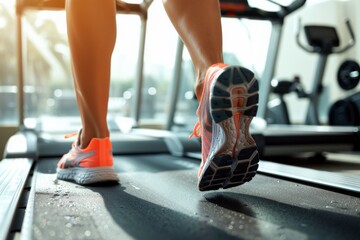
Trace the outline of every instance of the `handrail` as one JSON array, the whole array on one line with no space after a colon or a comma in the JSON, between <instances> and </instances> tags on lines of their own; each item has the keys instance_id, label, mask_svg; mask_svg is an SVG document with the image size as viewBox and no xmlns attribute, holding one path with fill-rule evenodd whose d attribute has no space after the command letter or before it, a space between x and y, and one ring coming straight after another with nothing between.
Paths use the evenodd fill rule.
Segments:
<instances>
[{"instance_id":1,"label":"handrail","mask_svg":"<svg viewBox=\"0 0 360 240\"><path fill-rule=\"evenodd\" d=\"M355 35L354 33L349 19L345 19L345 24L349 33L350 37L350 38L346 44L344 46L336 48L332 48L330 53L342 53L346 51L355 45L356 40L355 39ZM317 48L304 45L301 41L300 39L301 27L302 29L301 19L299 19L298 24L298 30L296 34L296 42L300 48L309 53L319 52L319 50Z\"/></svg>"},{"instance_id":2,"label":"handrail","mask_svg":"<svg viewBox=\"0 0 360 240\"><path fill-rule=\"evenodd\" d=\"M272 0L266 0L269 2L274 4L279 7L280 7L280 11L269 11L255 7L251 7L248 2L248 0L220 0L221 14L224 16L245 18L262 20L279 21L283 21L285 17L300 8L306 4L306 0L297 0L291 3L290 5L286 6Z\"/></svg>"},{"instance_id":3,"label":"handrail","mask_svg":"<svg viewBox=\"0 0 360 240\"><path fill-rule=\"evenodd\" d=\"M65 0L17 0L16 3L16 10L17 14L22 14L23 11L27 9L44 10L64 10L65 8ZM138 14L144 16L146 16L148 7L149 7L152 2L152 0L144 0L142 3L138 4L128 3L123 1L117 0L116 0L116 4L117 12L127 14Z\"/></svg>"}]
</instances>

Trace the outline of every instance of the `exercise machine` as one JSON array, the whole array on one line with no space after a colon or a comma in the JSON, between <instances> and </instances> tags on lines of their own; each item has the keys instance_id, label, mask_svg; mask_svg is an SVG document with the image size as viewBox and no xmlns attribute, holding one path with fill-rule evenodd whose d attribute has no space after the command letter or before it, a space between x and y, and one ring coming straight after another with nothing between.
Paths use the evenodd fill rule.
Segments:
<instances>
[{"instance_id":1,"label":"exercise machine","mask_svg":"<svg viewBox=\"0 0 360 240\"><path fill-rule=\"evenodd\" d=\"M136 129L129 134L112 133L112 139L116 173L120 174L121 184L112 186L79 186L70 182L58 181L55 177L55 165L62 154L68 150L70 141L61 140L54 134L28 129L23 124L21 130L10 139L6 147L4 158L0 164L0 239L14 239L18 237L25 239L188 239L198 238L229 239L267 239L282 237L297 239L311 238L344 239L351 239L360 235L357 225L360 219L357 210L360 203L359 197L360 191L357 178L347 177L337 174L324 174L318 171L308 171L295 167L285 168L270 162L264 162L259 170L259 175L250 183L240 188L215 192L200 193L196 188L196 177L199 161L193 157L173 155L166 142L167 137L174 134L166 131L148 132L142 129ZM23 12L30 3L43 9L51 9L61 1L53 1L54 5L48 5L51 1L20 0L18 6L22 6L19 13ZM326 218L332 221L322 221Z\"/></svg>"},{"instance_id":2,"label":"exercise machine","mask_svg":"<svg viewBox=\"0 0 360 240\"><path fill-rule=\"evenodd\" d=\"M321 125L319 118L319 113L318 108L319 102L323 89L323 85L322 83L326 65L329 55L343 53L355 45L355 36L349 20L347 20L346 24L350 37L348 41L345 45L340 47L340 41L336 29L331 26L309 25L304 26L305 35L309 46L304 45L300 40L301 24L299 20L299 29L296 35L296 41L299 47L309 53L315 53L319 55L318 61L316 65L315 74L314 78L312 82L312 87L310 92L306 92L302 86L300 78L296 75L292 81L281 80L283 81L272 80L272 92L279 96L279 101L276 99L269 103L269 107L266 120L274 124L290 124L290 121L288 113L288 107L285 102L284 95L295 92L300 99L303 98L308 99L309 103L305 123L307 125ZM356 75L356 70L354 70L349 74L346 67L343 67L343 70L339 72L341 81L339 82L343 85L349 86L352 75Z\"/></svg>"}]
</instances>

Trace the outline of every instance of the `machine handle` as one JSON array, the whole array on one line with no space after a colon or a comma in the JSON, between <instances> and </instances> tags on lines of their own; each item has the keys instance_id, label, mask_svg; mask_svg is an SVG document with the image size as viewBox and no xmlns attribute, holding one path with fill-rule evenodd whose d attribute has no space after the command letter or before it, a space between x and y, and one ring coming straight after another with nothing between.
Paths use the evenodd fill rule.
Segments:
<instances>
[{"instance_id":1,"label":"machine handle","mask_svg":"<svg viewBox=\"0 0 360 240\"><path fill-rule=\"evenodd\" d=\"M306 0L297 0L291 3L290 5L286 6L283 5L276 1L272 0L267 0L267 1L276 5L280 7L281 7L281 11L278 11L277 14L280 18L283 18L288 15L300 8L306 3Z\"/></svg>"},{"instance_id":2,"label":"machine handle","mask_svg":"<svg viewBox=\"0 0 360 240\"><path fill-rule=\"evenodd\" d=\"M346 19L346 24L351 37L354 41L355 43L355 36L353 30L351 26L351 24L349 19Z\"/></svg>"},{"instance_id":3,"label":"machine handle","mask_svg":"<svg viewBox=\"0 0 360 240\"><path fill-rule=\"evenodd\" d=\"M332 53L341 53L346 51L355 45L355 36L349 19L346 19L346 22L345 22L351 38L350 38L348 42L344 47L335 49L332 49ZM303 49L303 50L307 52L312 53L316 52L316 49L311 47L308 47L302 44L300 40L300 34L302 25L301 24L301 20L299 17L298 31L297 29L296 37L296 41L299 47Z\"/></svg>"},{"instance_id":4,"label":"machine handle","mask_svg":"<svg viewBox=\"0 0 360 240\"><path fill-rule=\"evenodd\" d=\"M349 34L350 34L350 38L348 42L343 48L339 49L335 49L334 52L335 53L341 53L346 51L351 48L351 47L355 45L355 36L349 19L346 19L346 23L345 21Z\"/></svg>"},{"instance_id":5,"label":"machine handle","mask_svg":"<svg viewBox=\"0 0 360 240\"><path fill-rule=\"evenodd\" d=\"M314 49L304 45L300 40L300 35L302 26L301 22L301 18L299 18L298 23L298 27L296 35L296 41L299 47L303 49L305 51L310 53L317 52Z\"/></svg>"},{"instance_id":6,"label":"machine handle","mask_svg":"<svg viewBox=\"0 0 360 240\"><path fill-rule=\"evenodd\" d=\"M283 7L286 12L286 15L288 15L293 12L302 7L306 2L306 0L297 0L299 1L295 1L288 6L284 7L283 5ZM272 0L269 1L273 2Z\"/></svg>"},{"instance_id":7,"label":"machine handle","mask_svg":"<svg viewBox=\"0 0 360 240\"><path fill-rule=\"evenodd\" d=\"M257 8L249 6L248 0L220 0L220 5L221 11L223 16L237 17L244 18L257 19L264 20L264 19L272 21L282 21L286 16L300 8L306 3L306 0L296 0L288 6L285 6L276 1L272 0L267 0L267 1L280 7L280 10L275 12Z\"/></svg>"}]
</instances>

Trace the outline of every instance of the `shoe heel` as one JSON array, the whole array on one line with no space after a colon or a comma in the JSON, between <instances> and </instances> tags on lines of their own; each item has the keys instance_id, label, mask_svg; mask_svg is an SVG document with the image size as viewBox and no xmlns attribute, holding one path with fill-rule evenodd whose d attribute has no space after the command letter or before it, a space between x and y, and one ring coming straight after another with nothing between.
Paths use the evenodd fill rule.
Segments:
<instances>
[{"instance_id":1,"label":"shoe heel","mask_svg":"<svg viewBox=\"0 0 360 240\"><path fill-rule=\"evenodd\" d=\"M251 71L245 68L239 67L231 66L224 69L223 71L214 82L212 88L212 95L210 99L210 111L215 123L219 123L232 117L236 112L246 116L253 117L257 115L259 97L258 92L259 87L258 82Z\"/></svg>"},{"instance_id":2,"label":"shoe heel","mask_svg":"<svg viewBox=\"0 0 360 240\"><path fill-rule=\"evenodd\" d=\"M224 132L224 144L218 148L212 150L216 153L208 166L199 182L199 189L202 191L213 190L221 188L228 188L240 185L251 180L255 175L258 168L259 157L256 144L249 132L249 128L252 118L257 115L259 97L258 93L259 85L252 72L245 68L234 66L230 66L223 69L212 85L210 100L210 112L215 124L214 132Z\"/></svg>"}]
</instances>

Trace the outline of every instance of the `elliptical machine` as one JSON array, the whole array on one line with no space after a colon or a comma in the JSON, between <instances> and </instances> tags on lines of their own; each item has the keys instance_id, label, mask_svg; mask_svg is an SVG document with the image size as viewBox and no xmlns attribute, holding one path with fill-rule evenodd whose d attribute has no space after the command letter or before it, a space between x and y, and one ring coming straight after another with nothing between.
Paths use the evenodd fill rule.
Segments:
<instances>
[{"instance_id":1,"label":"elliptical machine","mask_svg":"<svg viewBox=\"0 0 360 240\"><path fill-rule=\"evenodd\" d=\"M331 54L336 54L344 52L351 48L355 43L355 37L349 20L346 20L346 26L351 37L345 46L340 47L340 41L335 27L314 25L305 25L304 30L309 46L305 46L300 40L301 24L299 20L299 29L296 35L296 41L299 47L307 52L320 54L319 55L318 61L312 87L310 92L306 92L299 77L295 76L293 80L272 81L272 92L278 95L280 98L269 102L267 114L267 122L275 124L291 124L288 112L288 108L284 98L285 95L295 91L299 99L304 98L309 99L309 103L305 123L307 125L320 125L318 110L320 94L321 96L323 89L322 83L328 56Z\"/></svg>"}]
</instances>

